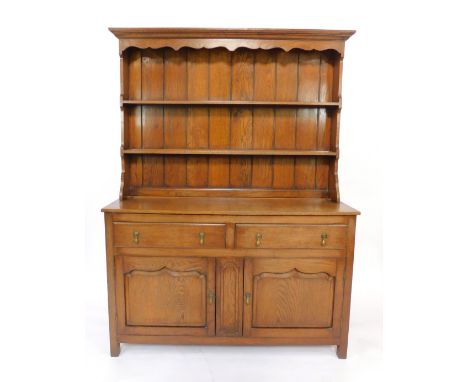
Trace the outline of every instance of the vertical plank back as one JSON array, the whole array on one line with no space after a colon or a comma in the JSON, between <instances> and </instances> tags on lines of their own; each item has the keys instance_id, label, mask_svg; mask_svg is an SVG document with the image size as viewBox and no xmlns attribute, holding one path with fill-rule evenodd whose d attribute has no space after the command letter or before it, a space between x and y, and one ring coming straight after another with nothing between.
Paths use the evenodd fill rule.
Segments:
<instances>
[{"instance_id":1,"label":"vertical plank back","mask_svg":"<svg viewBox=\"0 0 468 382\"><path fill-rule=\"evenodd\" d=\"M338 102L340 98L341 68L340 56L330 51L317 52L294 49L288 52L279 49L259 50L241 48L231 52L224 48L204 49L181 48L141 49L130 48L123 56L122 97L133 100L152 101L189 101L300 102ZM322 107L231 105L187 105L154 104L124 105L124 119L123 140L124 148L141 149L161 149L252 150L253 154L258 150L301 150L338 151L339 111ZM237 189L289 191L314 191L337 198L337 159L318 156L271 155L123 155L124 180L127 188L124 193L128 195L138 188Z\"/></svg>"}]
</instances>

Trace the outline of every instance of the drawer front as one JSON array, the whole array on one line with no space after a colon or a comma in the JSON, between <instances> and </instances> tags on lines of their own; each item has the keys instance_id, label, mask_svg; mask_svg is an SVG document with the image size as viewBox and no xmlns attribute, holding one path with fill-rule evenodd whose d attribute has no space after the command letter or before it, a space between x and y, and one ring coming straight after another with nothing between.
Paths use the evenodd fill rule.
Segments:
<instances>
[{"instance_id":1,"label":"drawer front","mask_svg":"<svg viewBox=\"0 0 468 382\"><path fill-rule=\"evenodd\" d=\"M318 249L344 249L346 240L346 226L342 225L304 225L286 224L282 225L270 224L238 224L236 227L236 248L246 248L271 249L278 248L301 249L307 249L311 248Z\"/></svg>"},{"instance_id":2,"label":"drawer front","mask_svg":"<svg viewBox=\"0 0 468 382\"><path fill-rule=\"evenodd\" d=\"M141 223L137 224L131 223L114 223L114 245L117 247L145 247L168 248L225 248L226 245L225 224L202 224L168 223Z\"/></svg>"}]
</instances>

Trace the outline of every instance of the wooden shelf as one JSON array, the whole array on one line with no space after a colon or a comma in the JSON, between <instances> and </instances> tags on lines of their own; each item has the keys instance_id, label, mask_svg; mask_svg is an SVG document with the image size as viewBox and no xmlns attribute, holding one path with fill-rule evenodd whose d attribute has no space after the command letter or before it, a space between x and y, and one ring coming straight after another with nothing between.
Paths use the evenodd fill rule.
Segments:
<instances>
[{"instance_id":1,"label":"wooden shelf","mask_svg":"<svg viewBox=\"0 0 468 382\"><path fill-rule=\"evenodd\" d=\"M176 105L199 106L254 106L277 107L297 107L338 108L341 104L338 102L315 102L293 101L250 101L218 100L205 100L201 101L193 100L123 100L122 105Z\"/></svg>"},{"instance_id":2,"label":"wooden shelf","mask_svg":"<svg viewBox=\"0 0 468 382\"><path fill-rule=\"evenodd\" d=\"M326 156L335 157L337 152L327 151L301 150L277 150L273 149L269 150L247 149L249 150L241 149L124 149L123 154L132 154L136 155L141 154L177 155L239 155L262 156Z\"/></svg>"}]
</instances>

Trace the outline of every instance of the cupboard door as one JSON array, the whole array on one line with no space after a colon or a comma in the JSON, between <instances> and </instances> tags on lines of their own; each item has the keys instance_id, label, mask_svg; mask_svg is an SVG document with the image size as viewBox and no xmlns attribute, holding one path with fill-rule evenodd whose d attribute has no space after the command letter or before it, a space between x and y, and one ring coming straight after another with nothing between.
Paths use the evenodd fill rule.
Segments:
<instances>
[{"instance_id":1,"label":"cupboard door","mask_svg":"<svg viewBox=\"0 0 468 382\"><path fill-rule=\"evenodd\" d=\"M342 259L296 259L292 258L284 259L279 258L271 259L245 259L244 284L244 335L250 336L287 337L333 337L339 334L343 286L343 273L344 263Z\"/></svg>"},{"instance_id":2,"label":"cupboard door","mask_svg":"<svg viewBox=\"0 0 468 382\"><path fill-rule=\"evenodd\" d=\"M118 256L116 260L116 282L119 330L124 334L159 335L214 335L215 292L215 266L214 259L200 258L138 257L124 257Z\"/></svg>"}]
</instances>

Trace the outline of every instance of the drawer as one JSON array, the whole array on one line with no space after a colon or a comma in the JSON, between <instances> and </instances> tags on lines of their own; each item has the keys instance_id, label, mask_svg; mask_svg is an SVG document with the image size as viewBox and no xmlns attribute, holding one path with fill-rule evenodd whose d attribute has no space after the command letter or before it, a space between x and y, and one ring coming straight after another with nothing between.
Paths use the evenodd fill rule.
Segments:
<instances>
[{"instance_id":1,"label":"drawer","mask_svg":"<svg viewBox=\"0 0 468 382\"><path fill-rule=\"evenodd\" d=\"M346 236L346 231L347 227L343 225L304 225L286 224L282 225L274 224L236 224L236 248L266 248L270 249L275 248L306 249L310 248L321 249L341 249L345 248Z\"/></svg>"},{"instance_id":2,"label":"drawer","mask_svg":"<svg viewBox=\"0 0 468 382\"><path fill-rule=\"evenodd\" d=\"M225 224L200 224L178 223L114 223L114 246L119 247L147 247L170 248L225 248L226 243L225 234Z\"/></svg>"}]
</instances>

